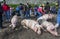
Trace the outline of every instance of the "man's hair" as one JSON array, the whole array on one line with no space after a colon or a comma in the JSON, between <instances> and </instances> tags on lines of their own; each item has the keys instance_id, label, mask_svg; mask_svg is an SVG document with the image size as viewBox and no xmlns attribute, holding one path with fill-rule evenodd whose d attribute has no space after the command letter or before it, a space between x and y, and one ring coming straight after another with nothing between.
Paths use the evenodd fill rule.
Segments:
<instances>
[{"instance_id":1,"label":"man's hair","mask_svg":"<svg viewBox=\"0 0 60 39\"><path fill-rule=\"evenodd\" d=\"M20 5L23 5L21 2Z\"/></svg>"},{"instance_id":2,"label":"man's hair","mask_svg":"<svg viewBox=\"0 0 60 39\"><path fill-rule=\"evenodd\" d=\"M45 3L48 4L49 4L49 2Z\"/></svg>"}]
</instances>

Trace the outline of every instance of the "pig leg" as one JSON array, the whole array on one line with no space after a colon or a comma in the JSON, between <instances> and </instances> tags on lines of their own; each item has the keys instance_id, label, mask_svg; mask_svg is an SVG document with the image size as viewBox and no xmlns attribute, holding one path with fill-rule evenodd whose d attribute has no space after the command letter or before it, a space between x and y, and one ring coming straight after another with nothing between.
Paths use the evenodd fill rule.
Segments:
<instances>
[{"instance_id":1,"label":"pig leg","mask_svg":"<svg viewBox=\"0 0 60 39\"><path fill-rule=\"evenodd\" d=\"M41 32L40 27L37 31L37 34L41 34Z\"/></svg>"},{"instance_id":2,"label":"pig leg","mask_svg":"<svg viewBox=\"0 0 60 39\"><path fill-rule=\"evenodd\" d=\"M35 32L37 32L37 27L34 27L33 30Z\"/></svg>"},{"instance_id":3,"label":"pig leg","mask_svg":"<svg viewBox=\"0 0 60 39\"><path fill-rule=\"evenodd\" d=\"M26 26L22 26L27 29L29 28Z\"/></svg>"},{"instance_id":4,"label":"pig leg","mask_svg":"<svg viewBox=\"0 0 60 39\"><path fill-rule=\"evenodd\" d=\"M12 24L12 28L13 30L16 26L16 24Z\"/></svg>"}]
</instances>

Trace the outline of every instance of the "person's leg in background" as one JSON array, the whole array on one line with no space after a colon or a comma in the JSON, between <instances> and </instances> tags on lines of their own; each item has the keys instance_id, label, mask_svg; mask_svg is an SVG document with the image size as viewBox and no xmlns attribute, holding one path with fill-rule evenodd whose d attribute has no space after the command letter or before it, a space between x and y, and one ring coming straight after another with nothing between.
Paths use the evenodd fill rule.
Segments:
<instances>
[{"instance_id":1,"label":"person's leg in background","mask_svg":"<svg viewBox=\"0 0 60 39\"><path fill-rule=\"evenodd\" d=\"M5 15L5 19L7 22L7 11L4 11Z\"/></svg>"},{"instance_id":2,"label":"person's leg in background","mask_svg":"<svg viewBox=\"0 0 60 39\"><path fill-rule=\"evenodd\" d=\"M24 11L24 18L26 18L26 11Z\"/></svg>"},{"instance_id":3,"label":"person's leg in background","mask_svg":"<svg viewBox=\"0 0 60 39\"><path fill-rule=\"evenodd\" d=\"M26 18L30 18L30 13L28 9L26 12Z\"/></svg>"},{"instance_id":4,"label":"person's leg in background","mask_svg":"<svg viewBox=\"0 0 60 39\"><path fill-rule=\"evenodd\" d=\"M34 15L36 16L37 11L34 11Z\"/></svg>"},{"instance_id":5,"label":"person's leg in background","mask_svg":"<svg viewBox=\"0 0 60 39\"><path fill-rule=\"evenodd\" d=\"M0 15L0 28L2 28L2 15Z\"/></svg>"},{"instance_id":6,"label":"person's leg in background","mask_svg":"<svg viewBox=\"0 0 60 39\"><path fill-rule=\"evenodd\" d=\"M5 12L6 16L6 21L10 21L10 11L9 10Z\"/></svg>"},{"instance_id":7,"label":"person's leg in background","mask_svg":"<svg viewBox=\"0 0 60 39\"><path fill-rule=\"evenodd\" d=\"M16 12L18 15L19 17L20 15L18 11L17 10Z\"/></svg>"},{"instance_id":8,"label":"person's leg in background","mask_svg":"<svg viewBox=\"0 0 60 39\"><path fill-rule=\"evenodd\" d=\"M57 22L59 28L60 26L60 17L57 17Z\"/></svg>"},{"instance_id":9,"label":"person's leg in background","mask_svg":"<svg viewBox=\"0 0 60 39\"><path fill-rule=\"evenodd\" d=\"M23 17L23 10L20 10L20 15L22 19Z\"/></svg>"},{"instance_id":10,"label":"person's leg in background","mask_svg":"<svg viewBox=\"0 0 60 39\"><path fill-rule=\"evenodd\" d=\"M32 13L32 10L30 10L30 17Z\"/></svg>"},{"instance_id":11,"label":"person's leg in background","mask_svg":"<svg viewBox=\"0 0 60 39\"><path fill-rule=\"evenodd\" d=\"M60 25L60 7L57 12L57 19L56 19L58 24ZM60 26L58 26L59 27L60 29Z\"/></svg>"},{"instance_id":12,"label":"person's leg in background","mask_svg":"<svg viewBox=\"0 0 60 39\"><path fill-rule=\"evenodd\" d=\"M28 16L30 19L30 10L28 10Z\"/></svg>"},{"instance_id":13,"label":"person's leg in background","mask_svg":"<svg viewBox=\"0 0 60 39\"><path fill-rule=\"evenodd\" d=\"M34 11L35 18L37 16L38 12L39 11Z\"/></svg>"},{"instance_id":14,"label":"person's leg in background","mask_svg":"<svg viewBox=\"0 0 60 39\"><path fill-rule=\"evenodd\" d=\"M2 22L4 22L5 16L4 12L3 11L2 18Z\"/></svg>"},{"instance_id":15,"label":"person's leg in background","mask_svg":"<svg viewBox=\"0 0 60 39\"><path fill-rule=\"evenodd\" d=\"M37 18L41 17L43 15L39 12L37 12Z\"/></svg>"},{"instance_id":16,"label":"person's leg in background","mask_svg":"<svg viewBox=\"0 0 60 39\"><path fill-rule=\"evenodd\" d=\"M7 14L8 18L7 16L8 21L10 21L10 11L8 9Z\"/></svg>"},{"instance_id":17,"label":"person's leg in background","mask_svg":"<svg viewBox=\"0 0 60 39\"><path fill-rule=\"evenodd\" d=\"M25 17L28 18L28 12L26 10L26 14Z\"/></svg>"},{"instance_id":18,"label":"person's leg in background","mask_svg":"<svg viewBox=\"0 0 60 39\"><path fill-rule=\"evenodd\" d=\"M27 18L27 9L25 12L25 18Z\"/></svg>"}]
</instances>

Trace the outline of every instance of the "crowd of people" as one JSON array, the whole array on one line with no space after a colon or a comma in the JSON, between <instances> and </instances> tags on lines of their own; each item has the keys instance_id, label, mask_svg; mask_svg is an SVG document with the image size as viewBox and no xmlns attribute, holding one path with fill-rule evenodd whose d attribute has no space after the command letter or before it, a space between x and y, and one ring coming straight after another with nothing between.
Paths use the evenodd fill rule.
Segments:
<instances>
[{"instance_id":1,"label":"crowd of people","mask_svg":"<svg viewBox=\"0 0 60 39\"><path fill-rule=\"evenodd\" d=\"M55 14L57 13L58 14L57 21L59 23L60 23L59 20L60 16L59 18L60 14L58 13L60 13L60 9L57 11L56 7L54 6L51 7L48 1L45 6L43 3L41 6L35 5L33 8L29 3L25 4L20 3L20 5L15 8L15 10L14 12L14 8L10 7L9 5L4 2L1 6L1 2L0 5L0 28L4 28L2 26L2 22L4 21L4 17L7 22L9 22L11 18L11 15L12 17L15 13L15 11L18 15L19 16L21 16L19 17L23 19L24 18L30 19L28 18L32 17L30 16L34 14L35 17L38 18L43 15L46 14L50 14L48 13ZM57 4L57 6L58 6L58 5ZM6 16L4 16L4 15L5 15ZM5 18L5 17L6 17L7 18Z\"/></svg>"}]
</instances>

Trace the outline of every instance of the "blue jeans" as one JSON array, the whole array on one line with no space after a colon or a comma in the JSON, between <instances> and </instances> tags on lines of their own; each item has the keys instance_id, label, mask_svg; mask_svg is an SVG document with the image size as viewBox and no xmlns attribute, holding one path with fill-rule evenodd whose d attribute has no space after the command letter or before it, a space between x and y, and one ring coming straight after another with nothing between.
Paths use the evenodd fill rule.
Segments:
<instances>
[{"instance_id":1,"label":"blue jeans","mask_svg":"<svg viewBox=\"0 0 60 39\"><path fill-rule=\"evenodd\" d=\"M52 10L54 11L49 11L54 14L56 13L56 10Z\"/></svg>"},{"instance_id":2,"label":"blue jeans","mask_svg":"<svg viewBox=\"0 0 60 39\"><path fill-rule=\"evenodd\" d=\"M43 15L39 12L37 12L37 18L41 17Z\"/></svg>"},{"instance_id":3,"label":"blue jeans","mask_svg":"<svg viewBox=\"0 0 60 39\"><path fill-rule=\"evenodd\" d=\"M25 17L28 18L30 18L30 11L28 10L27 9Z\"/></svg>"},{"instance_id":4,"label":"blue jeans","mask_svg":"<svg viewBox=\"0 0 60 39\"><path fill-rule=\"evenodd\" d=\"M39 11L34 11L34 15L36 16L38 12Z\"/></svg>"},{"instance_id":5,"label":"blue jeans","mask_svg":"<svg viewBox=\"0 0 60 39\"><path fill-rule=\"evenodd\" d=\"M9 11L5 11L5 15L7 20L9 21L10 19L10 11L8 10Z\"/></svg>"},{"instance_id":6,"label":"blue jeans","mask_svg":"<svg viewBox=\"0 0 60 39\"><path fill-rule=\"evenodd\" d=\"M20 10L20 15L22 19L23 17L23 10Z\"/></svg>"},{"instance_id":7,"label":"blue jeans","mask_svg":"<svg viewBox=\"0 0 60 39\"><path fill-rule=\"evenodd\" d=\"M57 19L57 23L60 24L60 16L58 16Z\"/></svg>"},{"instance_id":8,"label":"blue jeans","mask_svg":"<svg viewBox=\"0 0 60 39\"><path fill-rule=\"evenodd\" d=\"M30 16L32 14L32 10L30 10Z\"/></svg>"},{"instance_id":9,"label":"blue jeans","mask_svg":"<svg viewBox=\"0 0 60 39\"><path fill-rule=\"evenodd\" d=\"M60 9L58 9L57 18L57 23L60 24Z\"/></svg>"}]
</instances>

